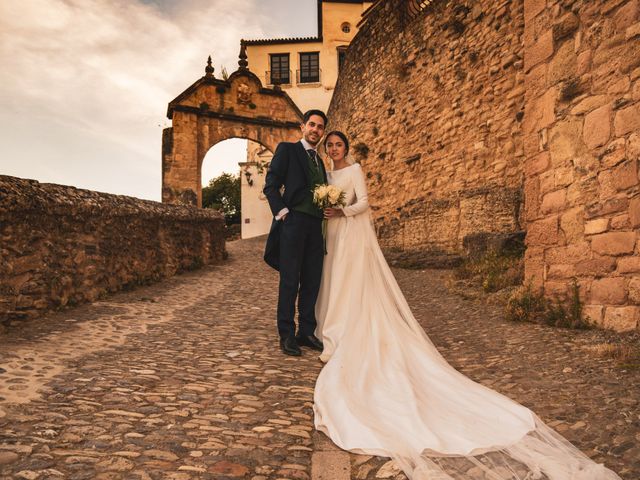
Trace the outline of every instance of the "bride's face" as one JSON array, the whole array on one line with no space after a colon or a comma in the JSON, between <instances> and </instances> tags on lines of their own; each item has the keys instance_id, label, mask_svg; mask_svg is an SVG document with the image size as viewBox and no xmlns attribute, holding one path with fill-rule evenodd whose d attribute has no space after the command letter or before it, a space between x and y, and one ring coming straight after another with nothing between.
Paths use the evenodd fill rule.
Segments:
<instances>
[{"instance_id":1,"label":"bride's face","mask_svg":"<svg viewBox=\"0 0 640 480\"><path fill-rule=\"evenodd\" d=\"M339 136L335 135L330 135L327 139L325 147L326 151L329 156L334 162L339 161L344 159L346 154L346 147L343 141Z\"/></svg>"}]
</instances>

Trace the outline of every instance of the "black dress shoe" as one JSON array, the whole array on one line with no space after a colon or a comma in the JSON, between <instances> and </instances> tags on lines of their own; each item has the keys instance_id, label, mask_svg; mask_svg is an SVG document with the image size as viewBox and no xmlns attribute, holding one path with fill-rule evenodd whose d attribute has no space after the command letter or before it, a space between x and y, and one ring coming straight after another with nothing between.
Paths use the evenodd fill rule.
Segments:
<instances>
[{"instance_id":1,"label":"black dress shoe","mask_svg":"<svg viewBox=\"0 0 640 480\"><path fill-rule=\"evenodd\" d=\"M288 337L280 340L280 347L283 353L293 356L301 356L302 354L301 350L298 345L294 337Z\"/></svg>"},{"instance_id":2,"label":"black dress shoe","mask_svg":"<svg viewBox=\"0 0 640 480\"><path fill-rule=\"evenodd\" d=\"M310 335L306 336L296 336L296 340L298 345L302 346L306 346L311 348L315 350L322 351L324 348L323 343L314 335Z\"/></svg>"}]
</instances>

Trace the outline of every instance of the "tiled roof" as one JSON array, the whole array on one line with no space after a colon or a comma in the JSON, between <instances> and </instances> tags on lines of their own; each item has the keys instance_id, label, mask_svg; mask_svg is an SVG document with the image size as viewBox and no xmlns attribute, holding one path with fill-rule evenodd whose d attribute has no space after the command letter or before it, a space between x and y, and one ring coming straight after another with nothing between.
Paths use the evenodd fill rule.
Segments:
<instances>
[{"instance_id":1,"label":"tiled roof","mask_svg":"<svg viewBox=\"0 0 640 480\"><path fill-rule=\"evenodd\" d=\"M322 40L320 37L316 36L314 37L301 37L285 38L269 39L241 40L241 42L248 46L251 45L262 45L279 44L298 43L317 42L321 42Z\"/></svg>"}]
</instances>

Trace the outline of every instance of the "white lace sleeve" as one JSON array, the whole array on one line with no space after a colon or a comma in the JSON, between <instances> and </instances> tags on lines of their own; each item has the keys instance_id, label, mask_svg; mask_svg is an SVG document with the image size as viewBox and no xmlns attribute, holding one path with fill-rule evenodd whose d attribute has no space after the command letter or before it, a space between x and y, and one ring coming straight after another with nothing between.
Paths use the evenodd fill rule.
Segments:
<instances>
[{"instance_id":1,"label":"white lace sleeve","mask_svg":"<svg viewBox=\"0 0 640 480\"><path fill-rule=\"evenodd\" d=\"M353 175L354 186L356 198L356 202L348 206L343 207L342 210L347 217L357 215L366 211L369 207L367 189L364 174L360 165L355 163Z\"/></svg>"}]
</instances>

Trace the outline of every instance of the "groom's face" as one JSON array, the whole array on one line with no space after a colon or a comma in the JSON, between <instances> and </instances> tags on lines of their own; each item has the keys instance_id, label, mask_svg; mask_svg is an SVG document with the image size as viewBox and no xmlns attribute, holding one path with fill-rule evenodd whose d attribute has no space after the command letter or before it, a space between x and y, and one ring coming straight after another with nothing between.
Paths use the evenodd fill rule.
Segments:
<instances>
[{"instance_id":1,"label":"groom's face","mask_svg":"<svg viewBox=\"0 0 640 480\"><path fill-rule=\"evenodd\" d=\"M311 115L306 123L301 124L301 128L304 139L309 143L314 146L318 144L324 134L325 127L324 120L321 116L317 115Z\"/></svg>"}]
</instances>

